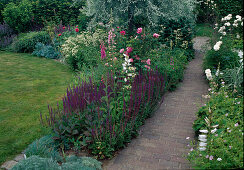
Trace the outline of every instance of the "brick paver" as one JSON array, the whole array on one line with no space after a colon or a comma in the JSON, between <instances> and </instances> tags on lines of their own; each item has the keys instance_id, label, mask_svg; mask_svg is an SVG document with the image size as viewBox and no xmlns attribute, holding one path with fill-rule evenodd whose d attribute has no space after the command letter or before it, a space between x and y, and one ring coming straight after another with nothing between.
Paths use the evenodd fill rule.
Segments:
<instances>
[{"instance_id":1,"label":"brick paver","mask_svg":"<svg viewBox=\"0 0 244 170\"><path fill-rule=\"evenodd\" d=\"M204 74L202 70L202 65L203 53L201 50L201 46L205 44L208 38L202 37L198 37L194 39L194 45L196 57L189 64L185 72L184 80L174 92L168 93L165 96L164 102L156 113L151 118L147 120L144 126L140 130L140 135L129 144L128 147L119 152L117 156L104 165L104 169L109 170L137 170L182 169L190 169L189 163L185 157L191 148L187 146L194 137L194 132L192 128L192 124L195 119L195 114L204 102L202 95L207 93L208 86L204 78ZM189 140L185 139L190 136Z\"/></svg>"}]
</instances>

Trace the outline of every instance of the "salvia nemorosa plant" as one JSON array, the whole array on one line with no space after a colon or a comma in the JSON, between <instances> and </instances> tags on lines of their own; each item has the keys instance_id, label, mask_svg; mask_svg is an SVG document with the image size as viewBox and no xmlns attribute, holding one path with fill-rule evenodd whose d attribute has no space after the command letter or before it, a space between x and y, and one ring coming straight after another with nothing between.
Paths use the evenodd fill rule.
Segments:
<instances>
[{"instance_id":1,"label":"salvia nemorosa plant","mask_svg":"<svg viewBox=\"0 0 244 170\"><path fill-rule=\"evenodd\" d=\"M0 24L0 48L4 48L11 44L14 38L15 36L16 38L16 36L13 31L9 26L7 23L3 22L3 24Z\"/></svg>"},{"instance_id":2,"label":"salvia nemorosa plant","mask_svg":"<svg viewBox=\"0 0 244 170\"><path fill-rule=\"evenodd\" d=\"M49 107L49 116L46 117L46 122L52 127L54 131L60 131L60 122L67 125L65 129L70 133L65 137L77 137L86 134L91 139L88 148L92 150L92 153L97 154L98 158L103 158L112 154L98 149L96 148L113 148L108 152L112 152L124 146L125 143L130 141L137 133L138 128L151 113L156 105L158 105L160 100L162 103L162 98L164 90L164 77L159 72L150 70L146 74L140 73L130 82L124 82L123 77L117 76L117 79L112 73L108 73L106 79L101 81L99 85L95 85L91 77L89 82L81 82L76 86L68 88L66 94L63 98L63 103L61 108L58 104L56 109ZM67 127L72 119L76 119L79 124L69 125L68 131ZM100 147L100 145L105 145L104 147ZM62 137L56 138L60 140ZM41 119L43 123L42 114Z\"/></svg>"}]
</instances>

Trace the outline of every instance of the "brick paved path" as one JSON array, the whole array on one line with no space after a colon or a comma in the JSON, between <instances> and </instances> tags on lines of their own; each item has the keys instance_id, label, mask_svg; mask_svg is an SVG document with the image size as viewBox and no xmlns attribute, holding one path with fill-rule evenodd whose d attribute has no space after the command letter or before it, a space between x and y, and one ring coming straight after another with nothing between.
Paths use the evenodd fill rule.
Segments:
<instances>
[{"instance_id":1,"label":"brick paved path","mask_svg":"<svg viewBox=\"0 0 244 170\"><path fill-rule=\"evenodd\" d=\"M195 118L195 114L200 106L204 103L202 96L203 94L207 94L207 90L208 86L204 78L204 74L202 70L202 64L203 52L199 50L206 42L209 39L205 37L198 37L194 39L194 45L196 57L193 61L190 62L186 70L183 83L182 82L176 91L166 94L164 101L159 110L154 114L152 118L148 119L140 131L140 135L129 144L128 147L119 152L119 154L105 165L103 169L112 170L139 170L178 169L191 169L188 161L183 157L186 156L190 149L187 145L194 137L194 132L192 128L192 124ZM185 139L190 136L189 140Z\"/></svg>"}]
</instances>

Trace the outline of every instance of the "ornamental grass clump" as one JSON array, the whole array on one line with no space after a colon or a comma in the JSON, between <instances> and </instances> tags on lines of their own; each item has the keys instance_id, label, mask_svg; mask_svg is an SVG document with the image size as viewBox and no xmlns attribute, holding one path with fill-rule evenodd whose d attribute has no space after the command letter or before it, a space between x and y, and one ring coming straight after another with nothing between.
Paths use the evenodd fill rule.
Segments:
<instances>
[{"instance_id":1,"label":"ornamental grass clump","mask_svg":"<svg viewBox=\"0 0 244 170\"><path fill-rule=\"evenodd\" d=\"M112 73L108 73L106 77L97 85L93 83L92 78L87 82L81 82L76 86L67 89L67 93L63 98L63 103L61 108L58 104L56 109L49 106L49 115L44 122L42 114L41 119L43 123L45 122L52 127L54 134L55 132L54 138L63 148L65 150L72 148L78 142L80 146L80 149L88 149L100 159L112 156L113 152L125 146L125 144L131 141L131 139L137 135L138 127L142 125L145 119L150 116L153 110L162 100L164 89L164 77L157 71L152 70L145 73L140 72L134 79L131 79L125 82L123 76L119 75L116 76ZM69 141L75 141L73 143Z\"/></svg>"}]
</instances>

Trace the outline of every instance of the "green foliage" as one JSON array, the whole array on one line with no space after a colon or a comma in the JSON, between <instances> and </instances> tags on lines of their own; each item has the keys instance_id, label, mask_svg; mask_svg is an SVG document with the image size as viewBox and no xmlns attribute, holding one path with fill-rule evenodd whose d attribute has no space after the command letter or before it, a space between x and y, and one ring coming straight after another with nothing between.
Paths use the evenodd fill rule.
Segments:
<instances>
[{"instance_id":1,"label":"green foliage","mask_svg":"<svg viewBox=\"0 0 244 170\"><path fill-rule=\"evenodd\" d=\"M101 163L96 160L92 158L86 157L79 157L73 156L67 157L65 164L64 162L60 167L57 163L57 162L49 158L44 158L37 156L32 156L22 161L21 161L12 168L12 170L34 170L32 169L38 170L36 169L45 170L102 170Z\"/></svg>"},{"instance_id":2,"label":"green foliage","mask_svg":"<svg viewBox=\"0 0 244 170\"><path fill-rule=\"evenodd\" d=\"M173 49L175 50L168 49L164 49L155 57L153 57L153 59L152 63L156 63L153 66L153 67L158 69L161 73L166 75L167 79L166 84L166 89L170 90L174 90L177 86L178 83L183 80L184 70L186 66L187 62L187 56L184 51L185 50L179 49Z\"/></svg>"},{"instance_id":3,"label":"green foliage","mask_svg":"<svg viewBox=\"0 0 244 170\"><path fill-rule=\"evenodd\" d=\"M217 5L217 11L219 16L219 20L220 19L228 15L229 14L230 14L234 15L243 14L243 0L215 0L215 2Z\"/></svg>"},{"instance_id":4,"label":"green foliage","mask_svg":"<svg viewBox=\"0 0 244 170\"><path fill-rule=\"evenodd\" d=\"M28 148L24 150L26 156L29 157L34 155L39 156L43 158L52 158L54 160L58 161L62 161L62 158L59 153L57 149L57 145L56 147L54 143L53 137L52 135L48 135L43 137L38 140L35 141L27 147Z\"/></svg>"},{"instance_id":5,"label":"green foliage","mask_svg":"<svg viewBox=\"0 0 244 170\"><path fill-rule=\"evenodd\" d=\"M3 17L2 12L7 5L9 3L14 2L12 3L17 3L21 1L22 0L0 0L0 24L3 23L4 19L3 21Z\"/></svg>"},{"instance_id":6,"label":"green foliage","mask_svg":"<svg viewBox=\"0 0 244 170\"><path fill-rule=\"evenodd\" d=\"M23 33L18 36L14 41L11 46L11 49L16 52L33 52L37 43L39 42L45 44L50 44L50 37L48 33L44 31L39 31L41 32L35 32Z\"/></svg>"},{"instance_id":7,"label":"green foliage","mask_svg":"<svg viewBox=\"0 0 244 170\"><path fill-rule=\"evenodd\" d=\"M243 98L239 97L236 98L232 96L232 94L228 92L226 87L222 86L218 91L214 90L211 90L210 99L205 106L201 108L197 114L198 118L194 123L193 127L197 134L199 134L199 130L207 129L209 133L207 133L207 145L205 151L200 151L197 149L193 151L189 154L188 158L196 169L234 169L243 168ZM212 131L214 125L218 125L216 128L216 132ZM213 156L213 160L208 159L211 156ZM221 160L216 160L221 157ZM208 121L205 119L208 118Z\"/></svg>"},{"instance_id":8,"label":"green foliage","mask_svg":"<svg viewBox=\"0 0 244 170\"><path fill-rule=\"evenodd\" d=\"M12 170L29 170L36 169L55 170L59 170L59 167L56 161L51 160L53 159L46 158L42 158L38 156L32 156L28 158L21 161L12 168Z\"/></svg>"},{"instance_id":9,"label":"green foliage","mask_svg":"<svg viewBox=\"0 0 244 170\"><path fill-rule=\"evenodd\" d=\"M76 23L77 23L77 19L80 13L78 8L74 6L72 6L73 1L71 0L61 0L63 1L57 0L34 0L33 6L34 10L33 12L34 14L34 22L38 24L42 24L44 20L50 22L48 21L53 21L57 23L55 24L59 24L62 21L63 24L66 25L70 24L73 25ZM82 2L81 7L85 4L83 3Z\"/></svg>"},{"instance_id":10,"label":"green foliage","mask_svg":"<svg viewBox=\"0 0 244 170\"><path fill-rule=\"evenodd\" d=\"M55 48L50 45L46 45L42 43L38 42L35 47L35 49L32 54L33 55L35 55L39 57L43 57L53 59L59 58L60 57L60 53L55 50Z\"/></svg>"},{"instance_id":11,"label":"green foliage","mask_svg":"<svg viewBox=\"0 0 244 170\"><path fill-rule=\"evenodd\" d=\"M4 9L2 14L3 14L5 22L12 28L18 32L22 32L26 31L26 28L29 28L31 24L31 21L34 15L33 11L32 2L31 2L28 0L22 0L19 4L11 3L8 4Z\"/></svg>"},{"instance_id":12,"label":"green foliage","mask_svg":"<svg viewBox=\"0 0 244 170\"><path fill-rule=\"evenodd\" d=\"M110 1L96 0L88 0L87 5L85 9L87 15L93 17L90 23L93 27L96 22L101 22L108 23L110 19L108 16L114 17L115 24L118 25L125 25L123 26L129 25L130 33L135 25L135 21L139 19L143 18L147 24L153 26L158 25L160 17L171 20L177 20L184 17L187 21L194 22L194 17L193 13L194 5L194 0L183 1L171 0L165 0L161 1L157 0L136 0L132 1L128 0L118 0L120 1L114 0Z\"/></svg>"},{"instance_id":13,"label":"green foliage","mask_svg":"<svg viewBox=\"0 0 244 170\"><path fill-rule=\"evenodd\" d=\"M98 161L92 158L88 157L83 157L69 156L71 157L67 157L66 162L62 164L62 169L65 170L102 170L101 163Z\"/></svg>"},{"instance_id":14,"label":"green foliage","mask_svg":"<svg viewBox=\"0 0 244 170\"><path fill-rule=\"evenodd\" d=\"M223 43L220 48L220 50L216 51L213 49L210 50L205 54L203 66L204 70L206 69L217 70L219 64L220 62L220 69L223 70L230 68L230 69L235 67L239 65L239 59L240 59L237 53L232 50L234 49L231 49L232 45L232 40L231 40L227 38L223 38Z\"/></svg>"},{"instance_id":15,"label":"green foliage","mask_svg":"<svg viewBox=\"0 0 244 170\"><path fill-rule=\"evenodd\" d=\"M222 20L220 19L230 14L235 15L239 15L243 13L243 1L241 0L216 0L212 1L208 0L196 0L198 1L196 10L197 16L197 22L200 23L208 23L212 24L218 20Z\"/></svg>"}]
</instances>

